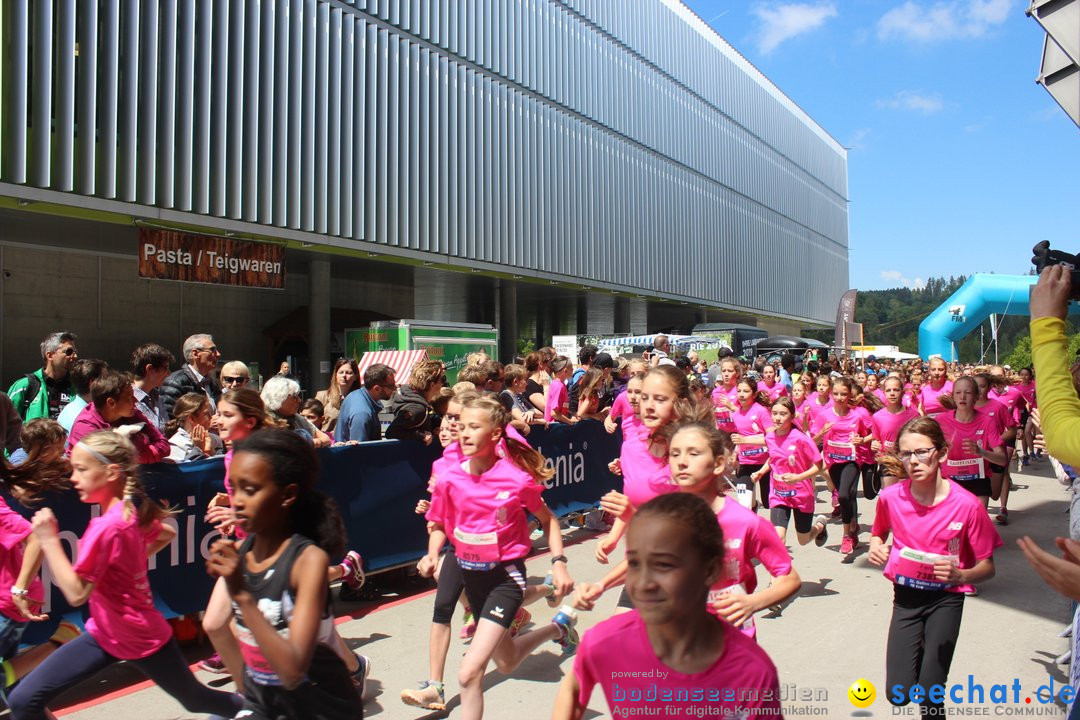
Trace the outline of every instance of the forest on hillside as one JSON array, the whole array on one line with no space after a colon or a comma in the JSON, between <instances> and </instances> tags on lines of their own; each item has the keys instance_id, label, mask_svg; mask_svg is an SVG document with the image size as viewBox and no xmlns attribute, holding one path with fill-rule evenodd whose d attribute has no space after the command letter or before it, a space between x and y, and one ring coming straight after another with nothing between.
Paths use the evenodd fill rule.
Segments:
<instances>
[{"instance_id":1,"label":"forest on hillside","mask_svg":"<svg viewBox=\"0 0 1080 720\"><path fill-rule=\"evenodd\" d=\"M924 288L914 289L906 287L872 291L859 291L854 320L863 324L864 342L869 345L897 345L903 352L918 353L918 328L923 319L941 304L967 280L966 275L946 278L929 278ZM997 316L999 346L996 351L999 362L1017 367L1030 364L1030 339L1028 333L1029 318L1025 315ZM961 362L994 362L995 355L989 318L984 322L982 336L977 328L959 343L959 353ZM1080 337L1074 324L1068 328L1072 340L1071 347L1080 346ZM829 329L818 338L831 343L833 333Z\"/></svg>"}]
</instances>

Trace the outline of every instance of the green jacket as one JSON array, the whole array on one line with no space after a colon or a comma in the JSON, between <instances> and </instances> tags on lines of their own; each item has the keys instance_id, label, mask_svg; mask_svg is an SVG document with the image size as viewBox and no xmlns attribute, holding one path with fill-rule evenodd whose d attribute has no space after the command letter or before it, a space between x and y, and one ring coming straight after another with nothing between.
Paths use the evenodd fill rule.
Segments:
<instances>
[{"instance_id":1,"label":"green jacket","mask_svg":"<svg viewBox=\"0 0 1080 720\"><path fill-rule=\"evenodd\" d=\"M35 385L37 389L36 393L31 397L30 376L23 376L12 384L7 393L16 410L25 422L37 418L49 418L48 394L45 387L43 368L39 368L32 374L36 379ZM70 393L74 396L74 390L70 388Z\"/></svg>"}]
</instances>

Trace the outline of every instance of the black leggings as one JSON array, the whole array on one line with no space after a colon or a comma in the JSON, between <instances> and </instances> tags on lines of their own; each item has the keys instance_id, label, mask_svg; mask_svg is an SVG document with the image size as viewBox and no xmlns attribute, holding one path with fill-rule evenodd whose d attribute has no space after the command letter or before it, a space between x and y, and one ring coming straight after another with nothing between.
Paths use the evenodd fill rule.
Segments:
<instances>
[{"instance_id":1,"label":"black leggings","mask_svg":"<svg viewBox=\"0 0 1080 720\"><path fill-rule=\"evenodd\" d=\"M860 466L860 470L862 482L863 495L865 499L870 500L875 499L881 488L881 466L876 463L868 463Z\"/></svg>"},{"instance_id":2,"label":"black leggings","mask_svg":"<svg viewBox=\"0 0 1080 720\"><path fill-rule=\"evenodd\" d=\"M842 523L847 524L854 520L857 513L857 486L860 475L858 463L852 461L831 465L828 469L830 477L838 492Z\"/></svg>"},{"instance_id":3,"label":"black leggings","mask_svg":"<svg viewBox=\"0 0 1080 720\"><path fill-rule=\"evenodd\" d=\"M910 686L920 684L924 691L921 707L923 716L935 715L944 717L943 703L931 703L926 692L934 685L945 685L955 649L962 617L964 598L963 593L943 591L928 591L894 585L894 608L888 635L886 666L886 684L889 702L898 705L907 705ZM904 693L903 702L894 702L892 689L894 685L901 685Z\"/></svg>"},{"instance_id":4,"label":"black leggings","mask_svg":"<svg viewBox=\"0 0 1080 720\"><path fill-rule=\"evenodd\" d=\"M450 625L456 604L464 588L464 579L459 565L452 549L443 555L443 561L439 573L433 613L433 623L446 625Z\"/></svg>"},{"instance_id":5,"label":"black leggings","mask_svg":"<svg viewBox=\"0 0 1080 720\"><path fill-rule=\"evenodd\" d=\"M736 485L753 489L754 482L750 477L751 474L756 472L764 466L764 462L760 464L739 464L736 479ZM768 500L770 492L770 473L765 473L757 483L759 493L760 503L766 509L770 508Z\"/></svg>"},{"instance_id":6,"label":"black leggings","mask_svg":"<svg viewBox=\"0 0 1080 720\"><path fill-rule=\"evenodd\" d=\"M104 651L90 633L84 633L57 649L39 666L21 681L8 698L12 716L16 720L36 720L46 717L45 710L49 702L62 692L120 660ZM145 658L128 661L162 689L181 703L188 712L232 717L240 708L239 697L230 693L214 690L201 684L192 674L176 640L172 638L156 652Z\"/></svg>"}]
</instances>

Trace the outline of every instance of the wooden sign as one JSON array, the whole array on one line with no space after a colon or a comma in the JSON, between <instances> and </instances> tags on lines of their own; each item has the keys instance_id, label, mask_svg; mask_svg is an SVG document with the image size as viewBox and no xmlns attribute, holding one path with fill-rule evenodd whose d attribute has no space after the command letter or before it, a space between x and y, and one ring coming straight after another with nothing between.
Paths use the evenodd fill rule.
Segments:
<instances>
[{"instance_id":1,"label":"wooden sign","mask_svg":"<svg viewBox=\"0 0 1080 720\"><path fill-rule=\"evenodd\" d=\"M284 246L147 228L139 228L138 267L139 277L201 283L275 289L283 289L285 281Z\"/></svg>"}]
</instances>

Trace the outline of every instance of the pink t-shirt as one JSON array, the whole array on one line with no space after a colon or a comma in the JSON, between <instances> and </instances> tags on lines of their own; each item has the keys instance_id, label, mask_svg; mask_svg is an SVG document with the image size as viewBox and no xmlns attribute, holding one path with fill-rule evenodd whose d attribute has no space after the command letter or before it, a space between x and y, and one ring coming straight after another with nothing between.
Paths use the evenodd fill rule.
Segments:
<instances>
[{"instance_id":1,"label":"pink t-shirt","mask_svg":"<svg viewBox=\"0 0 1080 720\"><path fill-rule=\"evenodd\" d=\"M566 417L569 413L569 400L567 388L561 380L557 379L552 379L547 391L545 410L545 421L550 422L553 420L553 411L557 410Z\"/></svg>"},{"instance_id":2,"label":"pink t-shirt","mask_svg":"<svg viewBox=\"0 0 1080 720\"><path fill-rule=\"evenodd\" d=\"M820 396L816 391L806 400L806 416L808 420L806 427L812 429L820 426L817 419L827 410L834 405L830 394L825 396L829 399L823 404L819 402Z\"/></svg>"},{"instance_id":3,"label":"pink t-shirt","mask_svg":"<svg viewBox=\"0 0 1080 720\"><path fill-rule=\"evenodd\" d=\"M856 459L860 464L867 465L872 464L876 462L870 443L864 443L856 446ZM868 409L862 406L851 408L851 412L860 414L865 428L867 428L865 434L870 434L872 426L872 416Z\"/></svg>"},{"instance_id":4,"label":"pink t-shirt","mask_svg":"<svg viewBox=\"0 0 1080 720\"><path fill-rule=\"evenodd\" d=\"M143 528L138 525L137 514L124 520L124 504L118 501L101 516L91 519L78 545L78 558L74 566L75 573L85 581L94 584L89 600L90 618L86 623L86 629L106 653L123 660L141 659L153 654L172 638L172 630L155 606L147 574L148 547L161 533L161 522L155 521Z\"/></svg>"},{"instance_id":5,"label":"pink t-shirt","mask_svg":"<svg viewBox=\"0 0 1080 720\"><path fill-rule=\"evenodd\" d=\"M455 441L443 449L443 454L432 463L429 485L432 489L441 476L454 466L460 464L464 458L461 452L459 442Z\"/></svg>"},{"instance_id":6,"label":"pink t-shirt","mask_svg":"<svg viewBox=\"0 0 1080 720\"><path fill-rule=\"evenodd\" d=\"M1027 403L1027 407L1031 409L1037 408L1037 386L1035 382L1028 383L1020 383L1012 387L1017 390Z\"/></svg>"},{"instance_id":7,"label":"pink t-shirt","mask_svg":"<svg viewBox=\"0 0 1080 720\"><path fill-rule=\"evenodd\" d=\"M854 409L850 409L843 417L837 415L834 408L829 408L818 416L814 429L815 434L827 424L832 423L832 427L823 435L822 455L827 467L837 464L856 461L857 455L852 439L853 435L865 436L869 433L870 425L867 414L858 412Z\"/></svg>"},{"instance_id":8,"label":"pink t-shirt","mask_svg":"<svg viewBox=\"0 0 1080 720\"><path fill-rule=\"evenodd\" d=\"M14 603L11 594L7 589L15 586L21 570L24 552L24 542L31 533L31 524L21 515L10 508L4 499L0 496L0 549L0 586L0 612L6 617L21 623L26 621ZM30 598L40 600L44 598L42 582L36 575L27 588Z\"/></svg>"},{"instance_id":9,"label":"pink t-shirt","mask_svg":"<svg viewBox=\"0 0 1080 720\"><path fill-rule=\"evenodd\" d=\"M613 419L618 419L622 418L627 414L633 415L633 409L628 400L626 391L617 397L614 401L609 412L609 416Z\"/></svg>"},{"instance_id":10,"label":"pink t-shirt","mask_svg":"<svg viewBox=\"0 0 1080 720\"><path fill-rule=\"evenodd\" d=\"M896 442L900 429L909 421L920 416L916 409L907 407L895 414L884 408L874 413L871 419L871 427L873 436L882 446L881 454L893 454L896 448Z\"/></svg>"},{"instance_id":11,"label":"pink t-shirt","mask_svg":"<svg viewBox=\"0 0 1080 720\"><path fill-rule=\"evenodd\" d=\"M524 558L532 550L526 511L535 512L543 503L541 496L543 488L530 474L519 468L506 458L501 458L483 475L470 474L463 463L448 466L437 482L426 517L429 521L441 523L454 547L460 566L469 569L489 569L502 562Z\"/></svg>"},{"instance_id":12,"label":"pink t-shirt","mask_svg":"<svg viewBox=\"0 0 1080 720\"><path fill-rule=\"evenodd\" d=\"M746 437L756 435L763 435L772 425L770 410L754 401L748 409L739 408L731 414L731 423L734 428L734 433ZM770 458L765 445L740 444L736 446L739 465L762 465Z\"/></svg>"},{"instance_id":13,"label":"pink t-shirt","mask_svg":"<svg viewBox=\"0 0 1080 720\"><path fill-rule=\"evenodd\" d=\"M886 397L884 392L882 388L878 387L873 390L871 394L878 398L883 405L887 403Z\"/></svg>"},{"instance_id":14,"label":"pink t-shirt","mask_svg":"<svg viewBox=\"0 0 1080 720\"><path fill-rule=\"evenodd\" d=\"M673 670L658 658L649 640L645 623L635 609L600 622L584 634L575 657L574 670L579 686L578 703L588 705L594 686L600 684L612 715L636 715L663 705L667 717L678 718L718 717L735 718L751 717L750 712L780 716L778 676L775 667L764 650L753 641L725 625L724 650L711 667L700 673L686 674Z\"/></svg>"},{"instance_id":15,"label":"pink t-shirt","mask_svg":"<svg viewBox=\"0 0 1080 720\"><path fill-rule=\"evenodd\" d=\"M963 440L972 440L985 449L1001 447L1001 441L995 420L989 416L976 411L974 420L966 423L960 422L955 418L955 411L943 412L935 418L942 430L949 447L947 455L941 464L941 474L945 477L958 481L967 481L991 477L988 461L978 455L964 451Z\"/></svg>"},{"instance_id":16,"label":"pink t-shirt","mask_svg":"<svg viewBox=\"0 0 1080 720\"><path fill-rule=\"evenodd\" d=\"M678 488L672 481L667 455L658 457L650 450L651 442L647 427L641 424L641 430L628 437L624 436L620 458L623 481L623 492L634 507L639 507L656 496L674 491Z\"/></svg>"},{"instance_id":17,"label":"pink t-shirt","mask_svg":"<svg viewBox=\"0 0 1080 720\"><path fill-rule=\"evenodd\" d=\"M1013 417L1013 425L1018 425L1022 410L1030 405L1026 397L1019 388L1021 386L1009 386L1005 391L1000 393L995 389L991 388L988 398L1004 405ZM1034 398L1033 391L1031 396Z\"/></svg>"},{"instance_id":18,"label":"pink t-shirt","mask_svg":"<svg viewBox=\"0 0 1080 720\"><path fill-rule=\"evenodd\" d=\"M936 390L932 388L929 382L923 384L920 391L920 394L923 410L926 415L933 417L945 411L945 409L940 403L938 399L940 395L953 392L953 384L951 380L946 379L943 385L940 389Z\"/></svg>"},{"instance_id":19,"label":"pink t-shirt","mask_svg":"<svg viewBox=\"0 0 1080 720\"><path fill-rule=\"evenodd\" d=\"M1017 423L1011 411L1003 404L998 401L991 398L984 405L976 407L977 412L987 415L993 420L999 436L1004 435L1007 430L1016 426Z\"/></svg>"},{"instance_id":20,"label":"pink t-shirt","mask_svg":"<svg viewBox=\"0 0 1080 720\"><path fill-rule=\"evenodd\" d=\"M934 579L932 566L934 559L953 558L960 569L968 569L989 556L1003 544L986 511L972 494L950 481L948 496L935 506L921 505L911 494L911 479L905 479L882 490L878 496L872 535L885 539L890 531L893 539L889 558L884 569L885 577L899 585L926 590L971 591L972 585L950 585Z\"/></svg>"},{"instance_id":21,"label":"pink t-shirt","mask_svg":"<svg viewBox=\"0 0 1080 720\"><path fill-rule=\"evenodd\" d=\"M771 473L769 502L770 506L785 506L808 513L814 512L815 502L814 478L810 477L795 483L780 482L777 478L781 474L802 474L821 461L821 454L812 440L807 434L793 427L789 434L781 436L772 431L766 435L766 439L770 462Z\"/></svg>"},{"instance_id":22,"label":"pink t-shirt","mask_svg":"<svg viewBox=\"0 0 1080 720\"><path fill-rule=\"evenodd\" d=\"M787 388L784 384L777 382L771 387L762 382L758 384L758 391L764 391L769 397L770 401L775 402L778 398L788 396Z\"/></svg>"},{"instance_id":23,"label":"pink t-shirt","mask_svg":"<svg viewBox=\"0 0 1080 720\"><path fill-rule=\"evenodd\" d=\"M718 428L730 432L734 430L731 424L731 412L726 406L722 404L722 398L725 398L733 404L738 406L737 393L737 383L727 390L722 384L717 385L712 392L712 398L715 409L715 416Z\"/></svg>"}]
</instances>

